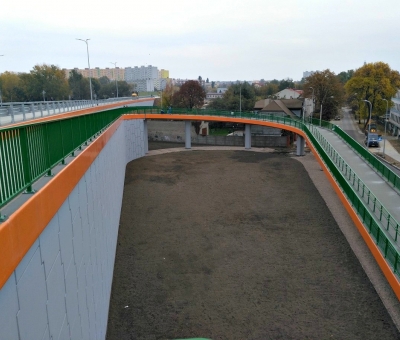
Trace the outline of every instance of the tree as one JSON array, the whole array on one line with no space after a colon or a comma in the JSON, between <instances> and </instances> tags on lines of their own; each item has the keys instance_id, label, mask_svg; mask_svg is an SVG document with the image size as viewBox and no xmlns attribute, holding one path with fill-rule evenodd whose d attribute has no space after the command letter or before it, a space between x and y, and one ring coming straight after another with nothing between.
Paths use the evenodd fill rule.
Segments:
<instances>
[{"instance_id":1,"label":"tree","mask_svg":"<svg viewBox=\"0 0 400 340\"><path fill-rule=\"evenodd\" d=\"M85 99L86 98L90 98L90 86L89 81L88 79L83 77L78 71L74 70L72 70L69 75L68 82L72 99L77 100Z\"/></svg>"},{"instance_id":2,"label":"tree","mask_svg":"<svg viewBox=\"0 0 400 340\"><path fill-rule=\"evenodd\" d=\"M355 71L353 77L346 83L345 88L348 96L355 96L359 108L358 112L361 118L366 118L369 114L369 110L368 105L360 105L363 104L362 100L367 100L371 102L375 115L383 115L386 110L386 102L382 99L388 99L390 108L392 104L390 98L394 97L395 93L400 86L400 76L399 72L391 69L388 64L381 62L377 62L375 63L369 63L364 65ZM369 122L365 122L366 125Z\"/></svg>"},{"instance_id":3,"label":"tree","mask_svg":"<svg viewBox=\"0 0 400 340\"><path fill-rule=\"evenodd\" d=\"M127 97L132 95L133 87L130 83L129 85L126 81L117 81L118 87L118 95L121 97Z\"/></svg>"},{"instance_id":4,"label":"tree","mask_svg":"<svg viewBox=\"0 0 400 340\"><path fill-rule=\"evenodd\" d=\"M215 81L212 81L211 83L211 87L214 88L215 86Z\"/></svg>"},{"instance_id":5,"label":"tree","mask_svg":"<svg viewBox=\"0 0 400 340\"><path fill-rule=\"evenodd\" d=\"M193 108L202 108L206 94L204 90L198 81L190 80L184 83L181 87L180 90L173 95L173 102L174 106L180 107L184 107L190 110Z\"/></svg>"},{"instance_id":6,"label":"tree","mask_svg":"<svg viewBox=\"0 0 400 340\"><path fill-rule=\"evenodd\" d=\"M224 94L223 98L213 100L209 105L210 108L222 110L228 110L239 111L241 107L242 111L249 111L253 109L256 99L254 87L247 82L238 83L231 85L228 89Z\"/></svg>"},{"instance_id":7,"label":"tree","mask_svg":"<svg viewBox=\"0 0 400 340\"><path fill-rule=\"evenodd\" d=\"M209 78L207 78L206 81L206 83L209 83Z\"/></svg>"},{"instance_id":8,"label":"tree","mask_svg":"<svg viewBox=\"0 0 400 340\"><path fill-rule=\"evenodd\" d=\"M279 82L279 86L278 87L279 91L283 90L287 88L294 88L295 86L295 85L292 79L288 78L287 79L283 79Z\"/></svg>"},{"instance_id":9,"label":"tree","mask_svg":"<svg viewBox=\"0 0 400 340\"><path fill-rule=\"evenodd\" d=\"M99 81L101 86L108 85L110 83L110 79L106 76L103 76L99 78Z\"/></svg>"},{"instance_id":10,"label":"tree","mask_svg":"<svg viewBox=\"0 0 400 340\"><path fill-rule=\"evenodd\" d=\"M24 100L21 97L22 93L21 84L21 80L18 74L11 72L6 71L0 75L0 86L2 101L7 102L20 101Z\"/></svg>"},{"instance_id":11,"label":"tree","mask_svg":"<svg viewBox=\"0 0 400 340\"><path fill-rule=\"evenodd\" d=\"M174 93L178 91L173 85L170 81L166 85L165 89L163 90L162 97L162 107L168 107L173 105L173 99Z\"/></svg>"},{"instance_id":12,"label":"tree","mask_svg":"<svg viewBox=\"0 0 400 340\"><path fill-rule=\"evenodd\" d=\"M345 71L340 72L337 76L339 80L342 84L344 84L349 80L351 79L354 73L354 70L348 70L347 72Z\"/></svg>"},{"instance_id":13,"label":"tree","mask_svg":"<svg viewBox=\"0 0 400 340\"><path fill-rule=\"evenodd\" d=\"M330 120L335 116L343 101L344 93L343 85L339 81L335 73L328 69L323 71L318 71L306 78L303 88L304 97L311 97L314 93L314 106L316 113L320 112L322 106L322 120Z\"/></svg>"},{"instance_id":14,"label":"tree","mask_svg":"<svg viewBox=\"0 0 400 340\"><path fill-rule=\"evenodd\" d=\"M69 94L69 88L67 80L66 80L64 71L58 67L54 65L48 65L45 64L41 65L35 65L29 74L29 77L26 77L26 93L31 100L43 100L43 91L45 91L46 98L49 100L60 100L68 98Z\"/></svg>"}]
</instances>

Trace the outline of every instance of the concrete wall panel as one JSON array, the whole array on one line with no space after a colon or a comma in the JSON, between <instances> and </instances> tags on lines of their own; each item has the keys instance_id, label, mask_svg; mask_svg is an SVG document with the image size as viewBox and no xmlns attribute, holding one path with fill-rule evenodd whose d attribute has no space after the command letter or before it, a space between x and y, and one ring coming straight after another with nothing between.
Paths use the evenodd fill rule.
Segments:
<instances>
[{"instance_id":1,"label":"concrete wall panel","mask_svg":"<svg viewBox=\"0 0 400 340\"><path fill-rule=\"evenodd\" d=\"M105 339L116 248L126 165L129 161L144 156L143 120L123 121L99 154L22 260L0 292L0 340L19 339Z\"/></svg>"}]
</instances>

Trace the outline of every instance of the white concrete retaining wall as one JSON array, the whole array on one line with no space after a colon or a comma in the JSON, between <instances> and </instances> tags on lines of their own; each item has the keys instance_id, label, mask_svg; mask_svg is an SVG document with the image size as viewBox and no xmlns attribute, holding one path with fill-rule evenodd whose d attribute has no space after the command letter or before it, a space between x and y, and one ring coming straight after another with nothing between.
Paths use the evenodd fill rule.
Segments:
<instances>
[{"instance_id":1,"label":"white concrete retaining wall","mask_svg":"<svg viewBox=\"0 0 400 340\"><path fill-rule=\"evenodd\" d=\"M45 229L26 255L0 291L0 340L22 339L27 340L56 339L105 339L116 248L126 165L131 160L144 156L143 120L132 120L123 122L103 149Z\"/></svg>"}]
</instances>

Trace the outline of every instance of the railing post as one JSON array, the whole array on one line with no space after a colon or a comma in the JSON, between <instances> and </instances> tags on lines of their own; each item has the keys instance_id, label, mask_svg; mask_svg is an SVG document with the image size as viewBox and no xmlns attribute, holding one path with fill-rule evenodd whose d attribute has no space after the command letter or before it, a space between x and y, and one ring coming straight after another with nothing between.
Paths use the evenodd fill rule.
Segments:
<instances>
[{"instance_id":1,"label":"railing post","mask_svg":"<svg viewBox=\"0 0 400 340\"><path fill-rule=\"evenodd\" d=\"M30 106L33 117L34 119L35 117L35 108L33 103L32 102Z\"/></svg>"},{"instance_id":2,"label":"railing post","mask_svg":"<svg viewBox=\"0 0 400 340\"><path fill-rule=\"evenodd\" d=\"M14 117L13 104L10 104L9 109L9 113L11 117L11 122L14 123L15 121Z\"/></svg>"},{"instance_id":3,"label":"railing post","mask_svg":"<svg viewBox=\"0 0 400 340\"><path fill-rule=\"evenodd\" d=\"M21 152L22 163L24 176L24 182L28 184L25 193L34 193L34 190L32 188L32 179L31 170L30 157L27 132L27 127L22 127L20 130Z\"/></svg>"},{"instance_id":4,"label":"railing post","mask_svg":"<svg viewBox=\"0 0 400 340\"><path fill-rule=\"evenodd\" d=\"M26 116L25 107L23 103L22 102L22 107L23 121L27 120L26 119Z\"/></svg>"},{"instance_id":5,"label":"railing post","mask_svg":"<svg viewBox=\"0 0 400 340\"><path fill-rule=\"evenodd\" d=\"M48 102L46 102L46 107L48 114L49 116L50 114L50 107Z\"/></svg>"},{"instance_id":6,"label":"railing post","mask_svg":"<svg viewBox=\"0 0 400 340\"><path fill-rule=\"evenodd\" d=\"M41 117L43 117L43 107L42 103L39 103L39 105L41 113Z\"/></svg>"}]
</instances>

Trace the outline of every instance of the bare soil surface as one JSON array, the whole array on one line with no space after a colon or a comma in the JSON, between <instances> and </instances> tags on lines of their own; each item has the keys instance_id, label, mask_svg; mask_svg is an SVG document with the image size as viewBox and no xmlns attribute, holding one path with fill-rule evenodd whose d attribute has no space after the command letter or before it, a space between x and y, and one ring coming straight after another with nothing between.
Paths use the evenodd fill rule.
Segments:
<instances>
[{"instance_id":1,"label":"bare soil surface","mask_svg":"<svg viewBox=\"0 0 400 340\"><path fill-rule=\"evenodd\" d=\"M107 339L178 339L200 337L216 339L400 339L400 334L326 204L302 164L285 153L264 153L249 151L188 151L145 157L131 162L127 166L109 316Z\"/></svg>"}]
</instances>

